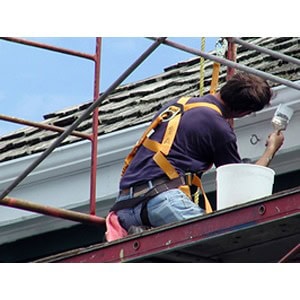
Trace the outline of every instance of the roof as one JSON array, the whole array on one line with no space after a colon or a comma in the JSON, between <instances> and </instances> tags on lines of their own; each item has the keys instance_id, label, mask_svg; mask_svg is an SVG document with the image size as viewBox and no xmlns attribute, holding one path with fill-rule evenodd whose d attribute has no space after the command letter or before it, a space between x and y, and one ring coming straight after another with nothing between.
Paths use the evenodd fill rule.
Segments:
<instances>
[{"instance_id":1,"label":"roof","mask_svg":"<svg viewBox=\"0 0 300 300\"><path fill-rule=\"evenodd\" d=\"M121 85L116 89L104 100L99 109L99 121L98 134L103 135L150 121L155 111L172 98L185 95L194 96L199 96L199 57L195 57L166 68L163 73L133 83ZM44 151L60 133L29 127L25 127L14 132L5 135L0 138L0 162L6 161ZM300 66L246 48L238 45L237 50L237 63L257 69L288 80L293 81L300 79ZM263 38L242 38L251 43L300 59L300 37L267 37ZM45 115L42 123L59 126L65 128L71 125L92 102L88 102ZM206 61L204 80L205 93L209 91L211 79L213 61ZM92 133L92 118L88 118L75 130L87 133ZM70 136L62 142L61 146L79 141L81 138ZM226 67L222 65L219 80L221 86L225 81ZM271 86L279 85L270 82Z\"/></svg>"}]
</instances>

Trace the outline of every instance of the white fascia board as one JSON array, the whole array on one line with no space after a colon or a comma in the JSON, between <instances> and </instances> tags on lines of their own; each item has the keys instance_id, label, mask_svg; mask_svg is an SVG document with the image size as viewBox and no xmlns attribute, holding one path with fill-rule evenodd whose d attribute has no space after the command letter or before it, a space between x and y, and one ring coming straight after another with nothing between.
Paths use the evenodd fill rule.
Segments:
<instances>
[{"instance_id":1,"label":"white fascia board","mask_svg":"<svg viewBox=\"0 0 300 300\"><path fill-rule=\"evenodd\" d=\"M30 183L44 179L48 179L55 176L78 171L90 168L91 154L91 142L87 141L83 141L56 148L33 172L29 174L25 180L26 182ZM146 126L144 125L135 127L134 130L127 129L102 136L98 138L98 166L110 165L110 164L119 159L123 159L136 140L136 135L141 134ZM42 153L38 153L32 155L4 162L0 164L3 171L0 174L0 187L11 182L39 157Z\"/></svg>"}]
</instances>

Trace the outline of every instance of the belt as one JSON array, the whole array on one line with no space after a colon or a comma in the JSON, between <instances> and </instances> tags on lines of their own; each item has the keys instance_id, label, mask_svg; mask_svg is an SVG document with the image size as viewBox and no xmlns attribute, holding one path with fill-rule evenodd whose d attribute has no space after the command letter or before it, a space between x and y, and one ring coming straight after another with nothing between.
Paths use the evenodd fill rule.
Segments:
<instances>
[{"instance_id":1,"label":"belt","mask_svg":"<svg viewBox=\"0 0 300 300\"><path fill-rule=\"evenodd\" d=\"M120 191L119 196L127 196L131 195L131 198L135 198L145 194L149 195L148 193L152 194L150 196L160 193L169 189L177 188L178 187L186 184L186 177L182 176L171 180L170 179L166 177L162 177L152 180L146 182L146 183L134 186Z\"/></svg>"},{"instance_id":2,"label":"belt","mask_svg":"<svg viewBox=\"0 0 300 300\"><path fill-rule=\"evenodd\" d=\"M185 185L189 183L191 178L188 176L181 176L171 180L166 177L156 179L151 181L150 185L148 180L148 182L144 184L135 186L128 189L123 190L120 192L120 196L130 195L130 192L132 192L131 199L127 199L126 201L117 201L113 206L110 211L116 211L127 208L131 208L136 206L141 203L149 200L158 194L166 191L172 189L177 188L182 185ZM155 186L150 188L151 184Z\"/></svg>"}]
</instances>

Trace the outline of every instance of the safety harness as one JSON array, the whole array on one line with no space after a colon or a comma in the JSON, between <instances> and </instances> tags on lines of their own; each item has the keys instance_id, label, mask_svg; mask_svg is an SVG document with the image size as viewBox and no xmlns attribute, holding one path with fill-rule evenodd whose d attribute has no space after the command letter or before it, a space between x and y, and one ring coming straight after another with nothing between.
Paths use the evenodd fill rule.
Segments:
<instances>
[{"instance_id":1,"label":"safety harness","mask_svg":"<svg viewBox=\"0 0 300 300\"><path fill-rule=\"evenodd\" d=\"M183 113L194 108L207 107L214 110L222 115L221 110L214 104L205 102L187 103L191 97L183 96L176 103L169 106L155 118L145 131L142 136L125 159L121 175L122 177L135 155L138 149L142 145L154 153L153 158L154 162L158 165L168 178L172 182L176 183L175 187L179 188L181 190L193 201L199 206L199 199L191 194L191 187L196 186L198 191L200 189L204 198L205 209L206 213L212 213L212 208L203 188L203 187L200 177L194 173L186 173L184 177L180 176L174 167L169 161L167 157L174 141L181 118ZM116 211L120 209L132 207L142 202L143 202L143 208L145 208L150 196L156 194L152 192L158 187L153 187L153 189L141 197L137 197L136 199L129 199L125 201L117 201L111 210ZM161 143L151 139L150 136L161 122L168 122L163 138ZM144 214L144 219L148 217Z\"/></svg>"},{"instance_id":2,"label":"safety harness","mask_svg":"<svg viewBox=\"0 0 300 300\"><path fill-rule=\"evenodd\" d=\"M125 201L117 201L110 210L112 214L121 209L134 207L142 202L141 213L141 219L144 225L151 227L147 211L147 204L150 199L156 195L168 189L174 188L178 188L184 192L195 204L199 205L199 189L203 196L205 209L206 213L212 213L212 208L204 190L200 177L195 173L187 173L183 176L180 176L172 164L168 161L167 157L174 141L179 124L183 113L191 109L201 107L207 107L214 110L222 115L221 110L215 105L207 102L187 103L191 97L183 96L176 103L169 106L160 114L155 118L145 131L142 136L125 159L121 175L122 177L138 150L142 145L154 153L153 158L155 162L167 176L169 180L154 186L144 194L134 197ZM150 136L161 122L168 122L168 124L161 143L150 139ZM220 70L220 63L214 62L213 67L210 94L214 95L217 89ZM216 46L216 55L223 56L227 47L227 40L223 38L217 41ZM202 79L200 83L200 96L203 96L204 84L204 59L200 64L200 68ZM196 192L192 194L192 188L196 187ZM203 52L205 46L203 38L202 40Z\"/></svg>"}]
</instances>

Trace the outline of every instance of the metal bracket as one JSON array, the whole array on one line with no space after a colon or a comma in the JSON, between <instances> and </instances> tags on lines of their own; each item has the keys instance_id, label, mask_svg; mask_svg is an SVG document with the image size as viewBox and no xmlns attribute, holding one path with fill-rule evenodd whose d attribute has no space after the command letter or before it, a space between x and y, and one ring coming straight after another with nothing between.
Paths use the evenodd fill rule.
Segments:
<instances>
[{"instance_id":1,"label":"metal bracket","mask_svg":"<svg viewBox=\"0 0 300 300\"><path fill-rule=\"evenodd\" d=\"M216 42L215 47L216 55L220 57L224 57L225 54L228 49L228 42L226 38L219 38Z\"/></svg>"}]
</instances>

